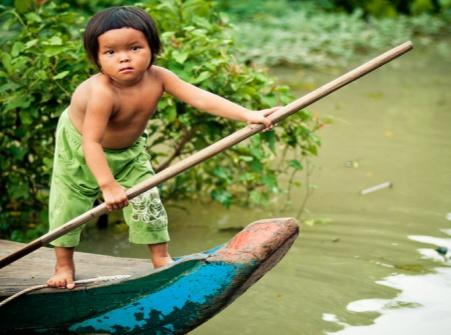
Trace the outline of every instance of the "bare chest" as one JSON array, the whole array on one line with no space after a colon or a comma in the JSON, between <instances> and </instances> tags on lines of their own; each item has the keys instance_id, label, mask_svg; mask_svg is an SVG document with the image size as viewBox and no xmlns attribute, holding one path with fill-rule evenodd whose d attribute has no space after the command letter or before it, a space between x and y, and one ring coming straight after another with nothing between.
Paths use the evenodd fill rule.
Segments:
<instances>
[{"instance_id":1,"label":"bare chest","mask_svg":"<svg viewBox=\"0 0 451 335\"><path fill-rule=\"evenodd\" d=\"M114 104L114 109L109 121L109 126L113 128L124 127L145 123L152 116L156 109L157 104L161 96L162 92L158 90L144 92L137 90L118 92L116 95L116 100Z\"/></svg>"}]
</instances>

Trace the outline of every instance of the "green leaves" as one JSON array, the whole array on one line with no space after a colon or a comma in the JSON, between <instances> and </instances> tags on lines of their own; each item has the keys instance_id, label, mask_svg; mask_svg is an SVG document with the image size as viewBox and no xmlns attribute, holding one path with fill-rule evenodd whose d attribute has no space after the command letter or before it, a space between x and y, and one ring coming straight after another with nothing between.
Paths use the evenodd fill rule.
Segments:
<instances>
[{"instance_id":1,"label":"green leaves","mask_svg":"<svg viewBox=\"0 0 451 335\"><path fill-rule=\"evenodd\" d=\"M232 181L230 171L229 171L224 167L222 166L218 166L214 168L213 173L219 180L225 183Z\"/></svg>"},{"instance_id":2,"label":"green leaves","mask_svg":"<svg viewBox=\"0 0 451 335\"><path fill-rule=\"evenodd\" d=\"M232 194L228 191L224 189L219 188L215 188L211 193L211 195L212 199L213 199L220 203L224 206L226 207L230 207L232 203Z\"/></svg>"},{"instance_id":3,"label":"green leaves","mask_svg":"<svg viewBox=\"0 0 451 335\"><path fill-rule=\"evenodd\" d=\"M297 171L303 170L303 166L301 162L298 160L289 160L288 162L288 166L292 168Z\"/></svg>"},{"instance_id":4,"label":"green leaves","mask_svg":"<svg viewBox=\"0 0 451 335\"><path fill-rule=\"evenodd\" d=\"M203 82L208 79L212 76L212 73L209 71L202 71L198 77L193 79L192 83L194 84L198 84Z\"/></svg>"},{"instance_id":5,"label":"green leaves","mask_svg":"<svg viewBox=\"0 0 451 335\"><path fill-rule=\"evenodd\" d=\"M69 73L69 71L63 71L59 73L53 77L54 80L58 80L63 78L67 76Z\"/></svg>"},{"instance_id":6,"label":"green leaves","mask_svg":"<svg viewBox=\"0 0 451 335\"><path fill-rule=\"evenodd\" d=\"M390 45L397 45L418 35L423 36L449 32L450 9L449 0L442 2L430 0L417 0L392 2L384 0L358 1L332 1L332 6L349 9L350 14L340 10L325 11L318 8L323 1L300 5L300 1L275 1L249 0L227 8L226 1L220 1L222 7L233 14L236 27L234 31L235 37L245 47L239 48L239 59L243 62L250 62L267 66L293 64L322 69L326 67L333 68L347 66L355 60L356 54L364 52L386 49ZM277 15L263 9L272 3L278 3L280 11ZM417 39L421 43L430 43L430 39ZM431 13L440 11L442 16L433 16ZM416 16L407 16L398 14L412 14ZM258 2L258 6L253 3Z\"/></svg>"},{"instance_id":7,"label":"green leaves","mask_svg":"<svg viewBox=\"0 0 451 335\"><path fill-rule=\"evenodd\" d=\"M182 52L178 50L174 50L171 55L174 60L179 63L182 64L185 62L189 55L187 51L183 52Z\"/></svg>"},{"instance_id":8,"label":"green leaves","mask_svg":"<svg viewBox=\"0 0 451 335\"><path fill-rule=\"evenodd\" d=\"M42 22L42 20L40 16L35 13L32 12L30 13L25 14L25 18L28 24L29 23L38 23Z\"/></svg>"},{"instance_id":9,"label":"green leaves","mask_svg":"<svg viewBox=\"0 0 451 335\"><path fill-rule=\"evenodd\" d=\"M51 164L53 153L53 139L58 116L68 103L70 96L67 92L72 91L79 83L79 79L75 80L70 73L77 78L87 78L89 69L80 45L80 36L79 31L81 20L76 16L66 14L66 5L59 5L54 2L49 3L42 7L37 6L35 1L16 1L17 9L9 8L4 12L1 31L9 31L8 35L0 34L0 56L1 60L0 75L0 99L2 106L0 113L0 153L1 157L0 184L0 220L8 225L0 230L1 237L14 238L21 240L37 237L33 235L46 229L47 221L40 221L42 217L46 217L46 211ZM30 228L26 223L35 224L34 228ZM20 234L25 230L28 234Z\"/></svg>"}]
</instances>

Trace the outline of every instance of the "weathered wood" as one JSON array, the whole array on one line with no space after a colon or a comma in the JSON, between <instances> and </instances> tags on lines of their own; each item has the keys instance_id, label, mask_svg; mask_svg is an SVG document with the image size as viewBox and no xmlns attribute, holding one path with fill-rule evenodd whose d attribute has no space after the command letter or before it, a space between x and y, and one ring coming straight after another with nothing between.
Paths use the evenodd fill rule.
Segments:
<instances>
[{"instance_id":1,"label":"weathered wood","mask_svg":"<svg viewBox=\"0 0 451 335\"><path fill-rule=\"evenodd\" d=\"M29 256L20 260L0 271L0 300L5 297L31 286L45 284L54 270L55 258L53 248L41 248ZM76 279L86 279L100 276L131 275L134 277L148 275L153 271L150 260L131 258L124 258L79 252L75 252L76 272ZM4 240L0 240L0 256L2 257L21 248L23 244ZM47 289L45 290L52 293L55 289ZM104 282L99 284L106 285Z\"/></svg>"},{"instance_id":2,"label":"weathered wood","mask_svg":"<svg viewBox=\"0 0 451 335\"><path fill-rule=\"evenodd\" d=\"M275 124L292 114L348 84L389 62L412 49L412 43L408 41L388 51L347 73L315 90L280 109L276 112L270 115L269 119ZM217 142L207 147L187 158L172 165L143 182L127 190L127 197L131 199L190 168L238 143L263 130L265 125L260 124L258 125L250 125L241 129ZM0 260L0 268L5 266L46 244L87 222L103 214L107 213L107 206L103 203L79 216L71 220L57 229L46 234L30 243L22 249Z\"/></svg>"}]
</instances>

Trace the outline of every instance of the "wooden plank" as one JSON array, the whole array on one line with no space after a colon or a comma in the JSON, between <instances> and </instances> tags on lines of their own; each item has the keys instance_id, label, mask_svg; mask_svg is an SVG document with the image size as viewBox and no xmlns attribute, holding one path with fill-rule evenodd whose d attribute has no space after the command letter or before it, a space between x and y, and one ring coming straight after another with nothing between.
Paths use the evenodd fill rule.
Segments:
<instances>
[{"instance_id":1,"label":"wooden plank","mask_svg":"<svg viewBox=\"0 0 451 335\"><path fill-rule=\"evenodd\" d=\"M54 272L55 258L53 248L41 248L34 253L0 270L0 297L10 296L11 293L19 291L32 286L44 284ZM76 280L103 276L130 275L135 278L150 274L153 270L150 260L130 258L124 258L79 252L75 252L74 257L76 265ZM10 241L0 240L0 257L7 255L23 247L23 244ZM48 292L61 289L48 289Z\"/></svg>"}]
</instances>

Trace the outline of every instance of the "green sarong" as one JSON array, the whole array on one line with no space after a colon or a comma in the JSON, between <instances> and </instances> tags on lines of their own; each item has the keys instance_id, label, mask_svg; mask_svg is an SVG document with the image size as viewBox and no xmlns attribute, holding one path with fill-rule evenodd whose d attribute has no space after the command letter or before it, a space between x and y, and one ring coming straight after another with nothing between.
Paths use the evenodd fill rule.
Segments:
<instances>
[{"instance_id":1,"label":"green sarong","mask_svg":"<svg viewBox=\"0 0 451 335\"><path fill-rule=\"evenodd\" d=\"M92 208L94 202L100 191L96 181L85 161L81 145L82 140L81 135L72 124L66 109L61 115L57 127L55 152L50 192L49 209L49 230L51 231ZM129 205L123 209L124 218L129 227L129 241L138 244L155 244L169 241L167 214L162 204L157 187L152 189L129 201ZM133 145L124 149L103 149L109 166L117 182L125 188L129 188L155 174L149 162L149 155L145 148L147 135L143 134ZM50 243L55 246L66 247L73 247L79 244L82 227L77 228Z\"/></svg>"}]
</instances>

